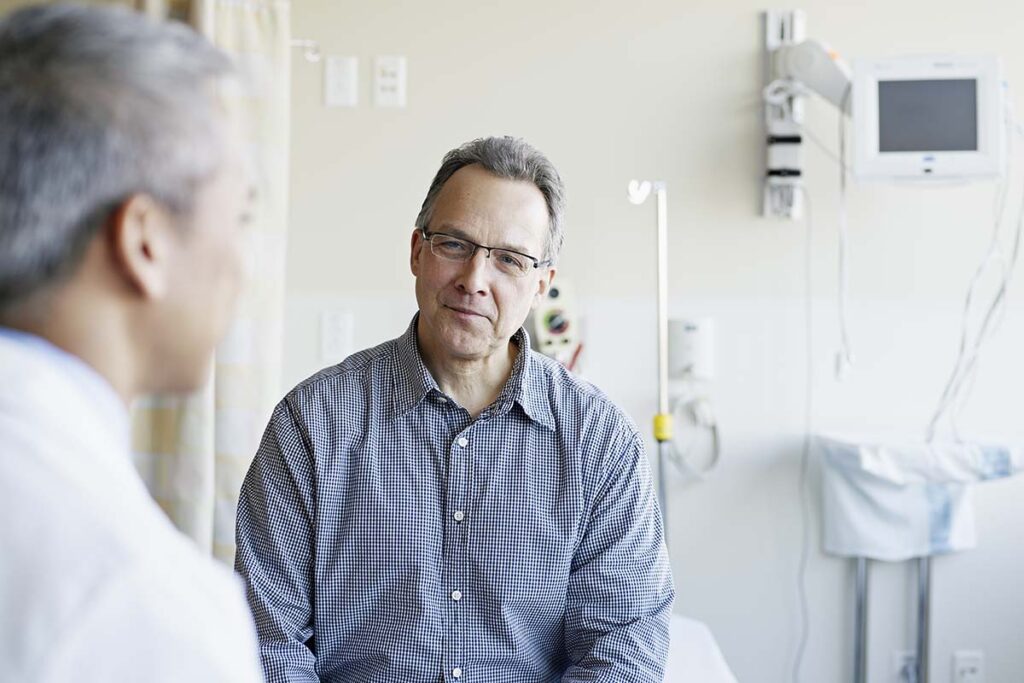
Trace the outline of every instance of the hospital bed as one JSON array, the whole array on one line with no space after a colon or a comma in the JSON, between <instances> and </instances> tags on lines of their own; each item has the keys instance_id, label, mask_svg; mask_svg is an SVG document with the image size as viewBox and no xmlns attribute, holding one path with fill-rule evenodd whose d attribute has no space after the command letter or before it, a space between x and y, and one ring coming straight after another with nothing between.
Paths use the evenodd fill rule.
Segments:
<instances>
[{"instance_id":1,"label":"hospital bed","mask_svg":"<svg viewBox=\"0 0 1024 683\"><path fill-rule=\"evenodd\" d=\"M726 663L721 651L707 626L700 622L673 614L670 633L671 640L664 681L668 683L737 683L737 680Z\"/></svg>"}]
</instances>

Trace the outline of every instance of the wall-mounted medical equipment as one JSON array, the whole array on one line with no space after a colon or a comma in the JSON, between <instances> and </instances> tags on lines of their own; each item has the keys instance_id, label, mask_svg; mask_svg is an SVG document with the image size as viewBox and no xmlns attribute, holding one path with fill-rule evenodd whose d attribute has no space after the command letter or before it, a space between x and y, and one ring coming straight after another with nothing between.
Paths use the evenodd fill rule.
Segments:
<instances>
[{"instance_id":1,"label":"wall-mounted medical equipment","mask_svg":"<svg viewBox=\"0 0 1024 683\"><path fill-rule=\"evenodd\" d=\"M710 393L710 383L714 376L714 321L709 318L669 319L668 324L668 378L669 410L673 424L673 430L669 456L679 469L694 479L703 479L718 465L721 451L718 426Z\"/></svg>"},{"instance_id":2,"label":"wall-mounted medical equipment","mask_svg":"<svg viewBox=\"0 0 1024 683\"><path fill-rule=\"evenodd\" d=\"M1004 173L1005 159L1003 85L999 60L991 57L938 56L895 59L859 59L854 61L852 89L853 151L853 173L858 179L873 180L968 179L996 178Z\"/></svg>"},{"instance_id":3,"label":"wall-mounted medical equipment","mask_svg":"<svg viewBox=\"0 0 1024 683\"><path fill-rule=\"evenodd\" d=\"M802 216L804 199L801 190L804 106L804 97L809 91L794 78L777 75L786 72L791 61L798 66L808 58L795 57L786 59L787 49L801 44L805 39L806 16L801 10L788 11L771 11L763 13L764 58L764 115L766 150L766 168L764 181L762 215L797 219Z\"/></svg>"},{"instance_id":4,"label":"wall-mounted medical equipment","mask_svg":"<svg viewBox=\"0 0 1024 683\"><path fill-rule=\"evenodd\" d=\"M534 348L542 353L559 361L571 371L579 371L583 348L581 323L576 304L573 283L565 278L559 277L549 288L542 300L533 311L530 318L530 325Z\"/></svg>"},{"instance_id":5,"label":"wall-mounted medical equipment","mask_svg":"<svg viewBox=\"0 0 1024 683\"><path fill-rule=\"evenodd\" d=\"M658 445L658 493L666 539L668 535L666 463L672 461L699 480L717 464L720 450L717 425L709 398L700 380L709 380L714 373L713 324L709 319L670 321L668 317L667 189L664 181L645 181L631 180L628 185L628 200L635 205L643 205L652 193L656 196L657 273L658 409L653 421L653 433ZM677 419L688 433L691 426L708 432L711 437L711 455L708 463L702 466L693 463L688 442L680 448L678 437L683 436L673 428Z\"/></svg>"},{"instance_id":6,"label":"wall-mounted medical equipment","mask_svg":"<svg viewBox=\"0 0 1024 683\"><path fill-rule=\"evenodd\" d=\"M654 436L658 444L658 493L666 540L668 536L667 500L664 464L668 456L673 436L672 417L669 409L668 320L668 289L667 285L668 271L667 238L667 189L664 181L645 181L631 180L628 185L628 198L633 205L642 205L653 192L656 197L656 224L657 246L656 256L657 272L658 410L653 420Z\"/></svg>"},{"instance_id":7,"label":"wall-mounted medical equipment","mask_svg":"<svg viewBox=\"0 0 1024 683\"><path fill-rule=\"evenodd\" d=\"M810 201L804 189L801 149L807 138L836 160L839 183L839 287L838 306L841 347L836 355L836 379L848 373L854 361L844 313L847 294L847 178L936 184L983 179L998 180L992 240L966 294L958 357L922 442L894 444L860 440L818 439L823 455L823 504L826 551L856 559L857 603L854 654L854 682L866 682L867 604L868 559L916 559L919 571L919 625L914 683L928 683L930 574L932 555L973 545L973 525L966 481L1004 476L1021 468L1020 451L1007 461L1008 449L963 442L956 429L956 414L969 391L982 344L989 337L1005 305L1007 288L1020 251L1024 211L1023 199L1009 250L1005 248L1002 227L1013 168L1007 131L1024 133L1010 111L999 60L991 57L942 56L855 60L852 70L825 44L805 38L805 14L799 10L764 13L766 160L763 215L793 219L806 218L807 228L807 432L801 464L801 499L804 530L800 567L801 637L794 663L794 680L798 680L808 632L804 579L809 547L806 475L811 443L813 368L811 333ZM833 154L803 127L804 103L813 92L837 107L839 128L838 152ZM992 298L980 299L974 291L991 268L999 268L999 286ZM937 441L938 430L947 423L954 437L948 442ZM853 136L848 146L847 121L852 121ZM900 538L901 548L884 547Z\"/></svg>"},{"instance_id":8,"label":"wall-mounted medical equipment","mask_svg":"<svg viewBox=\"0 0 1024 683\"><path fill-rule=\"evenodd\" d=\"M852 118L853 175L860 180L913 181L992 179L1005 174L1005 105L1000 61L993 57L945 55L879 59L857 59L852 69L826 43L805 39L805 13L798 10L764 12L765 82L766 172L762 211L765 216L799 219L804 213L802 147L804 140L804 106L807 95L816 94ZM839 160L845 174L845 140L840 140Z\"/></svg>"},{"instance_id":9,"label":"wall-mounted medical equipment","mask_svg":"<svg viewBox=\"0 0 1024 683\"><path fill-rule=\"evenodd\" d=\"M668 324L668 370L670 377L679 379L690 378L701 380L709 380L714 378L714 321L709 318L698 318L694 319L669 319Z\"/></svg>"}]
</instances>

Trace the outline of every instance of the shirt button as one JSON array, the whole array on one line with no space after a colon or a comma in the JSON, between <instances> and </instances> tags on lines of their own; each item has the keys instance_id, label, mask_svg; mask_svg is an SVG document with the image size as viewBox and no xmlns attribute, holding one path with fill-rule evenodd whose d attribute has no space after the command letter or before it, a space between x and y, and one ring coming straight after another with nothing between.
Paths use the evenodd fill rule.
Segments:
<instances>
[{"instance_id":1,"label":"shirt button","mask_svg":"<svg viewBox=\"0 0 1024 683\"><path fill-rule=\"evenodd\" d=\"M442 396L438 396L436 399L437 403L442 404L448 403L446 398Z\"/></svg>"},{"instance_id":2,"label":"shirt button","mask_svg":"<svg viewBox=\"0 0 1024 683\"><path fill-rule=\"evenodd\" d=\"M451 597L454 601L458 601L462 599L462 595L461 591L457 590L456 590L451 593Z\"/></svg>"},{"instance_id":3,"label":"shirt button","mask_svg":"<svg viewBox=\"0 0 1024 683\"><path fill-rule=\"evenodd\" d=\"M457 444L461 447L465 448L468 444L468 439L464 437L460 437L457 442Z\"/></svg>"},{"instance_id":4,"label":"shirt button","mask_svg":"<svg viewBox=\"0 0 1024 683\"><path fill-rule=\"evenodd\" d=\"M458 667L457 667L452 670L452 677L457 679L462 677L462 669Z\"/></svg>"},{"instance_id":5,"label":"shirt button","mask_svg":"<svg viewBox=\"0 0 1024 683\"><path fill-rule=\"evenodd\" d=\"M463 520L465 516L463 511L456 511L453 516L454 516L455 521L459 522L463 521Z\"/></svg>"}]
</instances>

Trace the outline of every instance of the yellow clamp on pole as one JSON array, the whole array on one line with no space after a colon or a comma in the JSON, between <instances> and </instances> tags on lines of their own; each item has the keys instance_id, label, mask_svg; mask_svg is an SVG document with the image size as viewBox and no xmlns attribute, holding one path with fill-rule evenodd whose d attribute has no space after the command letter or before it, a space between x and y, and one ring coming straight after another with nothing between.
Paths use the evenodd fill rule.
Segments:
<instances>
[{"instance_id":1,"label":"yellow clamp on pole","mask_svg":"<svg viewBox=\"0 0 1024 683\"><path fill-rule=\"evenodd\" d=\"M672 426L672 415L667 413L659 413L654 416L654 435L656 440L660 442L670 441L673 437Z\"/></svg>"}]
</instances>

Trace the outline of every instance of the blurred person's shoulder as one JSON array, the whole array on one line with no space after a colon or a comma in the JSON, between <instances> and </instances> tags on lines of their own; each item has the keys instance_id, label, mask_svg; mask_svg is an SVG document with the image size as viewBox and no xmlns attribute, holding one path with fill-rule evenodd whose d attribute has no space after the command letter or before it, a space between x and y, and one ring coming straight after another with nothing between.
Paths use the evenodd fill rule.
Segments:
<instances>
[{"instance_id":1,"label":"blurred person's shoulder","mask_svg":"<svg viewBox=\"0 0 1024 683\"><path fill-rule=\"evenodd\" d=\"M164 680L259 680L254 638L241 587L229 570L200 553L194 543L179 533L156 505L136 476L130 487L111 486L106 501L93 489L76 485L74 478L62 476L45 455L11 451L7 444L0 448L0 569L0 657L9 680ZM85 456L65 447L63 457Z\"/></svg>"}]
</instances>

